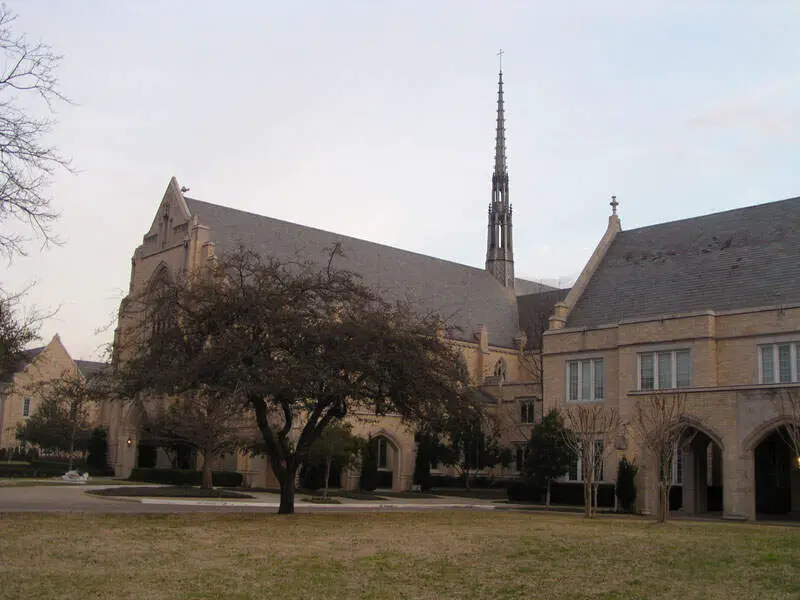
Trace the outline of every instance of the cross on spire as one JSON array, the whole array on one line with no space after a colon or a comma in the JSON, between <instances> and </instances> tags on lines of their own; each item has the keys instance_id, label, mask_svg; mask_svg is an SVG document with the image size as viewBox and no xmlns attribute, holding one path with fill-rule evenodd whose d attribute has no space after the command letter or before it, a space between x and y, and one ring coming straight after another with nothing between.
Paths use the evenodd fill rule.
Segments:
<instances>
[{"instance_id":1,"label":"cross on spire","mask_svg":"<svg viewBox=\"0 0 800 600\"><path fill-rule=\"evenodd\" d=\"M502 59L504 52L501 48L497 54L497 55L499 58L499 69L502 74Z\"/></svg>"},{"instance_id":2,"label":"cross on spire","mask_svg":"<svg viewBox=\"0 0 800 600\"><path fill-rule=\"evenodd\" d=\"M611 208L612 206L612 216L617 214L617 207L619 204L616 199L616 198L615 194L611 196L612 200L610 203Z\"/></svg>"}]
</instances>

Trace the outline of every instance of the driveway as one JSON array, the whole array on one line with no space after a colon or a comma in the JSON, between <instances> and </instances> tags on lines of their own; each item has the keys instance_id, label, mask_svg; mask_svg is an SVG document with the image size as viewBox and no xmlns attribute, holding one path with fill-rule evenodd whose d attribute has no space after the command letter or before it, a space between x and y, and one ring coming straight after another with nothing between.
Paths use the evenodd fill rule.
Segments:
<instances>
[{"instance_id":1,"label":"driveway","mask_svg":"<svg viewBox=\"0 0 800 600\"><path fill-rule=\"evenodd\" d=\"M84 493L91 490L106 489L109 485L75 485L62 485L0 486L0 512L77 512L127 514L153 513L214 512L277 512L279 498L276 494L252 493L253 499L231 499L217 500L182 498L110 498ZM490 501L453 498L419 499L394 499L387 501L370 501L344 500L342 504L317 504L307 503L298 498L295 506L297 512L373 511L465 509L492 509L494 505Z\"/></svg>"}]
</instances>

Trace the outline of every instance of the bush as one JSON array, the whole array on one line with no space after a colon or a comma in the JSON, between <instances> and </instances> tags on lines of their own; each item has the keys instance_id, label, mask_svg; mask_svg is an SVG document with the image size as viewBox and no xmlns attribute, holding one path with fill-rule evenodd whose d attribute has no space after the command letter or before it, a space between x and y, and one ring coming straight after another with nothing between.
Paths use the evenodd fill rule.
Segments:
<instances>
[{"instance_id":1,"label":"bush","mask_svg":"<svg viewBox=\"0 0 800 600\"><path fill-rule=\"evenodd\" d=\"M155 468L134 468L129 477L129 481L136 481L174 485L197 486L201 485L202 471L190 470ZM212 475L212 484L216 487L240 487L244 478L241 473L230 471L214 471Z\"/></svg>"},{"instance_id":2,"label":"bush","mask_svg":"<svg viewBox=\"0 0 800 600\"><path fill-rule=\"evenodd\" d=\"M635 478L638 471L638 467L634 461L630 461L624 456L619 460L616 487L616 496L622 509L626 512L634 512L637 493L635 482Z\"/></svg>"},{"instance_id":3,"label":"bush","mask_svg":"<svg viewBox=\"0 0 800 600\"><path fill-rule=\"evenodd\" d=\"M67 471L63 466L20 464L0 464L0 478L49 478L63 475Z\"/></svg>"},{"instance_id":4,"label":"bush","mask_svg":"<svg viewBox=\"0 0 800 600\"><path fill-rule=\"evenodd\" d=\"M526 501L529 502L541 502L543 497L542 489L537 488L529 479L519 479L508 482L506 488L509 500L516 502Z\"/></svg>"}]
</instances>

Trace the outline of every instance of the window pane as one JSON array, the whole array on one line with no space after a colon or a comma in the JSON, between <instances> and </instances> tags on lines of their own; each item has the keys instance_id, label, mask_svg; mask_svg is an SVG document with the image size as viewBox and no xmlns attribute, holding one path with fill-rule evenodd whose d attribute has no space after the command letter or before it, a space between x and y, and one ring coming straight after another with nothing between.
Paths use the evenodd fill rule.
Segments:
<instances>
[{"instance_id":1,"label":"window pane","mask_svg":"<svg viewBox=\"0 0 800 600\"><path fill-rule=\"evenodd\" d=\"M796 381L800 381L800 344L795 344L795 374L793 380Z\"/></svg>"},{"instance_id":2,"label":"window pane","mask_svg":"<svg viewBox=\"0 0 800 600\"><path fill-rule=\"evenodd\" d=\"M787 382L791 381L791 348L790 344L782 344L778 346L779 362L779 382Z\"/></svg>"},{"instance_id":3,"label":"window pane","mask_svg":"<svg viewBox=\"0 0 800 600\"><path fill-rule=\"evenodd\" d=\"M673 387L672 378L672 352L662 352L658 354L658 389L667 389Z\"/></svg>"},{"instance_id":4,"label":"window pane","mask_svg":"<svg viewBox=\"0 0 800 600\"><path fill-rule=\"evenodd\" d=\"M578 399L578 361L573 361L568 364L569 372L569 389L568 400L573 401Z\"/></svg>"},{"instance_id":5,"label":"window pane","mask_svg":"<svg viewBox=\"0 0 800 600\"><path fill-rule=\"evenodd\" d=\"M774 367L773 346L763 346L759 349L761 350L762 378L762 383L774 383Z\"/></svg>"},{"instance_id":6,"label":"window pane","mask_svg":"<svg viewBox=\"0 0 800 600\"><path fill-rule=\"evenodd\" d=\"M592 383L591 370L591 361L587 360L581 362L581 391L580 400L587 401L591 399L591 387Z\"/></svg>"},{"instance_id":7,"label":"window pane","mask_svg":"<svg viewBox=\"0 0 800 600\"><path fill-rule=\"evenodd\" d=\"M640 385L642 390L652 390L654 387L653 358L653 354L640 354Z\"/></svg>"},{"instance_id":8,"label":"window pane","mask_svg":"<svg viewBox=\"0 0 800 600\"><path fill-rule=\"evenodd\" d=\"M690 355L690 351L680 351L676 353L676 383L677 387L682 388L691 387L691 378Z\"/></svg>"},{"instance_id":9,"label":"window pane","mask_svg":"<svg viewBox=\"0 0 800 600\"><path fill-rule=\"evenodd\" d=\"M603 359L596 359L593 361L594 371L594 400L602 400L604 397L604 382Z\"/></svg>"}]
</instances>

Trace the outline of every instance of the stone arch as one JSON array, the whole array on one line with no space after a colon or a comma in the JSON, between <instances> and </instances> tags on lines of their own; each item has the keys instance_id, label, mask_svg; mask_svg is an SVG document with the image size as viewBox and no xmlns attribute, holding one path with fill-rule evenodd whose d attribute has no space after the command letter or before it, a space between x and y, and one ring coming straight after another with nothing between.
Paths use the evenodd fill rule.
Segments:
<instances>
[{"instance_id":1,"label":"stone arch","mask_svg":"<svg viewBox=\"0 0 800 600\"><path fill-rule=\"evenodd\" d=\"M387 475L380 475L381 480L380 487L396 487L398 479L402 472L402 448L395 435L384 428L381 428L370 435L373 440L386 440L387 446L385 450L387 451L386 460L382 467L379 462L379 473L389 474Z\"/></svg>"},{"instance_id":2,"label":"stone arch","mask_svg":"<svg viewBox=\"0 0 800 600\"><path fill-rule=\"evenodd\" d=\"M784 415L779 415L763 422L752 431L743 441L742 446L745 457L752 466L751 476L753 483L753 516L764 515L772 519L777 515L797 514L800 510L800 470L796 467L798 459L792 446L787 439L786 426L790 424L790 419Z\"/></svg>"},{"instance_id":3,"label":"stone arch","mask_svg":"<svg viewBox=\"0 0 800 600\"><path fill-rule=\"evenodd\" d=\"M169 267L166 262L162 260L156 267L147 282L145 289L145 293L150 293L158 289L159 286L163 284L168 284L173 282L173 278Z\"/></svg>"},{"instance_id":4,"label":"stone arch","mask_svg":"<svg viewBox=\"0 0 800 600\"><path fill-rule=\"evenodd\" d=\"M689 515L723 512L724 470L723 453L725 446L723 437L712 427L698 417L686 414L681 420L688 428L679 444L680 469L676 467L674 477L678 478L679 473L680 480L675 482L680 488L680 494L675 494L671 501L674 509L679 501L681 509Z\"/></svg>"},{"instance_id":5,"label":"stone arch","mask_svg":"<svg viewBox=\"0 0 800 600\"><path fill-rule=\"evenodd\" d=\"M774 432L789 424L788 417L781 415L763 422L752 430L744 439L742 443L743 450L747 453L754 452L757 447L768 437Z\"/></svg>"}]
</instances>

